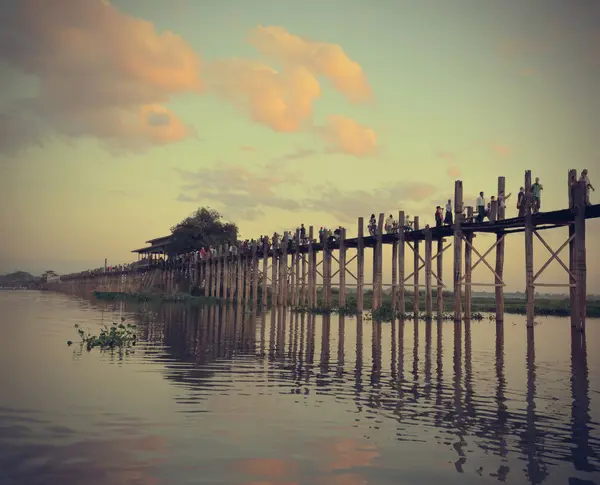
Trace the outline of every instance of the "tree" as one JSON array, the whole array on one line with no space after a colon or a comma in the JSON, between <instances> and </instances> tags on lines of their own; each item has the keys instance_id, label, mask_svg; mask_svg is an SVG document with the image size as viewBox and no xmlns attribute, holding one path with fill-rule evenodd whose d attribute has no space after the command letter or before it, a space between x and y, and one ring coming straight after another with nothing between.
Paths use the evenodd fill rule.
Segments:
<instances>
[{"instance_id":1,"label":"tree","mask_svg":"<svg viewBox=\"0 0 600 485\"><path fill-rule=\"evenodd\" d=\"M51 270L46 270L41 276L41 281L44 282L46 282L50 277L50 279L58 277L58 275L55 271Z\"/></svg>"},{"instance_id":2,"label":"tree","mask_svg":"<svg viewBox=\"0 0 600 485\"><path fill-rule=\"evenodd\" d=\"M221 215L215 210L208 207L201 207L190 216L171 228L172 235L168 250L169 254L178 254L193 251L211 245L218 245L227 243L231 245L236 243L238 234L238 228L236 224L231 222L224 222Z\"/></svg>"}]
</instances>

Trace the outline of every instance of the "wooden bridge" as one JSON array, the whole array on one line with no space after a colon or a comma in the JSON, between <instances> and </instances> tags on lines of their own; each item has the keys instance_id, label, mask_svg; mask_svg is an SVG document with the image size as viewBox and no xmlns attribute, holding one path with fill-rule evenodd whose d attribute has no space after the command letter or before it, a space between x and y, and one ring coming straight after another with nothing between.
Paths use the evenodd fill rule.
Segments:
<instances>
[{"instance_id":1,"label":"wooden bridge","mask_svg":"<svg viewBox=\"0 0 600 485\"><path fill-rule=\"evenodd\" d=\"M580 331L584 331L586 316L586 244L585 239L586 219L600 217L600 205L586 205L586 188L584 182L570 183L576 175L575 169L568 173L569 208L561 210L534 214L530 171L525 171L525 216L506 219L504 206L496 200L491 203L490 222L467 222L473 220L473 207L463 207L463 181L455 181L454 206L455 220L453 225L420 228L418 216L414 218L412 231L401 230L392 234L383 234L384 214L379 214L376 236L364 236L364 218L358 217L358 237L347 240L344 228L334 242L326 240L319 244L314 241L313 226L309 227L308 243L289 245L292 234L285 232L280 246L272 248L253 243L249 251L232 255L226 245L217 248L217 255L190 265L185 271L193 285L203 285L207 296L240 302L249 301L266 306L270 293L272 305L317 307L318 274L322 282L324 307L330 308L332 304L332 277L339 276L339 307L346 307L347 287L356 287L357 312L364 312L364 287L373 285L372 309L376 310L382 306L383 286L383 244L392 244L392 307L395 312L406 313L405 290L411 287L414 293L412 313L420 313L420 290L424 287L425 315L431 318L433 314L433 288L436 287L436 313L444 313L443 254L453 245L453 263L454 319L471 318L471 295L473 286L495 287L496 320L502 323L504 316L504 282L503 277L505 238L512 233L525 232L525 259L527 327L534 325L534 301L535 287L551 286L570 288L571 326ZM567 273L566 283L548 284L536 281L553 260L557 260ZM569 226L569 237L557 250L552 249L540 233L544 230ZM538 271L534 273L533 239L534 235L551 254ZM496 240L492 246L481 252L475 247L473 238L478 233L496 233ZM371 284L364 282L365 248L373 248L373 279ZM472 272L481 263L493 274L490 282L472 282ZM173 289L179 269L168 269L164 273L161 280L166 290ZM498 177L498 195L505 195L505 177ZM564 262L559 255L568 246L569 262ZM405 212L399 211L399 227L405 227ZM486 258L495 250L495 260L493 264ZM412 258L412 271L408 274L408 257ZM352 272L349 266L356 259L356 273ZM348 249L357 251L348 259ZM300 233L296 231L295 241L300 241ZM434 255L432 242L436 242L436 251ZM424 268L424 282L420 277Z\"/></svg>"}]
</instances>

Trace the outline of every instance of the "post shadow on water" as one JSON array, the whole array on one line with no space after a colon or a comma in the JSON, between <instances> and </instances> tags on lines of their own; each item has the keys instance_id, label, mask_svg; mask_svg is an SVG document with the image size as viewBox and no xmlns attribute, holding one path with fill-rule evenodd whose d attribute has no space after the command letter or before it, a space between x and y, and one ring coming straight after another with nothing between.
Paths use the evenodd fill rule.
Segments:
<instances>
[{"instance_id":1,"label":"post shadow on water","mask_svg":"<svg viewBox=\"0 0 600 485\"><path fill-rule=\"evenodd\" d=\"M208 369L213 362L231 362L244 355L268 360L270 370L278 372L279 379L294 382L294 393L309 394L319 389L324 392L347 388L358 413L368 409L393 418L379 426L396 426L398 441L413 441L406 428L425 418L436 428L454 437L448 442L456 456L454 467L458 473L466 472L468 447L475 445L498 457L497 470L476 470L503 482L523 472L531 484L543 484L560 462L569 462L575 471L590 475L596 473L600 441L590 434L591 425L589 387L585 333L571 332L571 396L570 433L565 435L564 428L556 425L556 418L536 410L536 377L535 342L533 328L527 329L526 351L523 363L526 370L525 409L508 411L506 392L504 326L495 324L495 392L491 395L478 394L477 381L474 377L470 321L451 323L441 321L425 322L396 320L391 323L390 348L383 349L382 329L390 323L366 322L361 318L338 316L289 313L279 308L259 318L253 308L248 313L240 306L219 305L196 308L165 304L151 320L139 317L145 323L142 338L166 344L171 358L195 365L184 367L165 363L165 377L193 389L200 385L207 386L213 373ZM444 334L452 331L452 378L447 382L444 369ZM353 367L346 350L346 327L353 322L357 326ZM364 369L364 325L371 325L371 366ZM337 357L332 366L331 340L337 326ZM382 369L382 354L388 352L391 369ZM319 354L315 358L317 326L321 328ZM575 477L569 477L569 484L594 483ZM511 465L524 463L521 470L511 470ZM395 399L389 399L390 391L394 391ZM412 325L412 336L406 332ZM420 357L424 358L421 373ZM419 352L423 344L424 356Z\"/></svg>"}]
</instances>

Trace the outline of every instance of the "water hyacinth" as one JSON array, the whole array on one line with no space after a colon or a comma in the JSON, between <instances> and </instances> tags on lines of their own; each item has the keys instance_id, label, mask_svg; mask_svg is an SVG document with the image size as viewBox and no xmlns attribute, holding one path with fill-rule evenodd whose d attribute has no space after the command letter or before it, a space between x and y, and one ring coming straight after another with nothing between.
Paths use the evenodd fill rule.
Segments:
<instances>
[{"instance_id":1,"label":"water hyacinth","mask_svg":"<svg viewBox=\"0 0 600 485\"><path fill-rule=\"evenodd\" d=\"M97 336L83 330L78 323L74 325L81 340L81 347L85 346L89 352L94 348L98 347L101 351L118 349L127 353L132 352L131 347L135 346L137 340L136 329L136 325L132 324L125 324L125 318L121 316L121 323L113 323L109 326L103 325L100 332ZM72 345L73 341L68 341L67 344Z\"/></svg>"}]
</instances>

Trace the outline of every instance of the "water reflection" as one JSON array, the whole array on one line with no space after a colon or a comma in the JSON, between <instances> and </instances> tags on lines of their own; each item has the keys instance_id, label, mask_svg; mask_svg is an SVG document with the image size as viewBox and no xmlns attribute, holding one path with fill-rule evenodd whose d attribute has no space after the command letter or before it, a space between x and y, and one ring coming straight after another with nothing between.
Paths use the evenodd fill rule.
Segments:
<instances>
[{"instance_id":1,"label":"water reflection","mask_svg":"<svg viewBox=\"0 0 600 485\"><path fill-rule=\"evenodd\" d=\"M493 357L494 387L479 390L473 363L472 327L475 323L417 322L396 321L391 323L368 322L371 332L371 357L366 388L363 350L365 321L356 318L354 356L348 360L347 317L288 314L283 311L273 312L257 326L255 313L248 318L229 307L208 309L208 319L203 321L203 314L195 321L209 332L209 328L220 329L220 337L210 346L212 359L235 358L233 354L222 351L226 335L242 341L234 346L239 355L254 353L253 332L259 335L262 356L268 334L269 358L279 368L279 385L289 378L298 391L332 394L338 401L346 396L344 388L350 389L356 412L362 413L369 409L395 417L399 425L398 440L422 441L424 437L416 437L410 425L433 426L447 432L445 440L454 452L454 468L459 474L467 471L468 457L475 447L499 457L492 469L475 468L475 472L506 481L511 474L510 458L517 452L525 464L522 471L530 484L548 482L552 466L561 460L572 462L575 470L591 474L598 472L598 438L592 436L591 429L599 429L591 419L585 336L573 333L571 350L571 433L568 437L559 416L541 414L536 407L536 366L534 334L531 328L526 332L524 410L509 410L505 369L505 327L496 324ZM449 328L452 339L451 377L449 381L445 365L447 345L444 334ZM384 335L388 334L389 356L389 371L384 371L383 360ZM167 329L164 340L173 348L172 355L181 357L190 352L177 349ZM407 342L405 327L412 325L412 338ZM405 360L410 359L410 377L405 376ZM190 341L193 331L189 329L183 338L182 343ZM564 443L570 440L572 444L567 456ZM347 373L345 367L353 362L353 373ZM202 371L190 383L198 384ZM176 318L170 309L166 318ZM332 339L337 342L332 354ZM148 337L161 335L153 332ZM318 368L313 366L318 357Z\"/></svg>"},{"instance_id":2,"label":"water reflection","mask_svg":"<svg viewBox=\"0 0 600 485\"><path fill-rule=\"evenodd\" d=\"M334 315L291 314L281 310L263 314L242 306L228 305L195 308L172 304L157 308L102 306L95 310L106 323L121 311L138 322L142 343L120 372L127 372L127 364L153 367L158 379L175 392L170 398L183 421L174 426L168 454L164 436L149 432L149 421L140 422L140 437L99 437L95 446L79 440L80 447L32 444L27 440L34 427L51 426L51 419L23 423L24 413L7 405L0 407L0 467L14 483L54 483L50 479L34 481L33 475L61 478L62 483L82 483L71 477L76 473L92 484L124 483L396 483L401 471L407 483L458 483L455 473L460 473L460 483L474 483L482 477L517 483L597 483L600 450L598 409L589 370L585 335L573 332L566 366L543 358L544 341L535 343L543 329L527 330L486 323L402 320L386 323ZM190 452L200 453L199 435L206 450L214 446L224 458L207 463L189 479L161 481L155 477L165 461ZM97 460L114 460L115 479L87 477L101 468ZM261 418L261 440L270 432L280 439L270 447L257 443L255 426ZM563 386L565 395L546 396L543 385L553 379ZM188 441L178 442L193 419L204 419ZM69 463L69 456L93 462L87 470ZM139 458L134 452L145 445L154 456ZM177 468L172 477L183 477L187 472ZM97 354L85 354L80 363L88 362ZM46 465L30 465L43 455ZM56 429L47 439L56 440L60 430ZM571 377L563 385L561 372ZM142 398L154 402L150 392Z\"/></svg>"}]
</instances>

